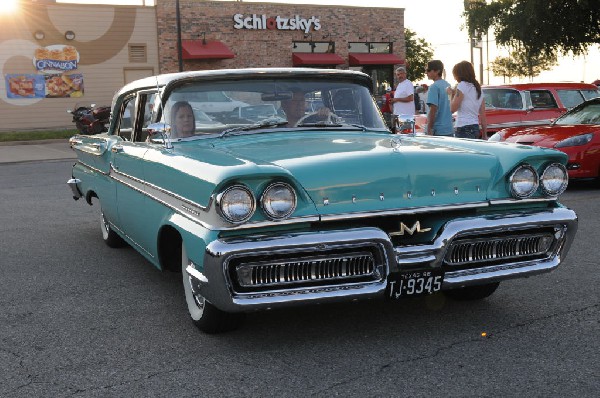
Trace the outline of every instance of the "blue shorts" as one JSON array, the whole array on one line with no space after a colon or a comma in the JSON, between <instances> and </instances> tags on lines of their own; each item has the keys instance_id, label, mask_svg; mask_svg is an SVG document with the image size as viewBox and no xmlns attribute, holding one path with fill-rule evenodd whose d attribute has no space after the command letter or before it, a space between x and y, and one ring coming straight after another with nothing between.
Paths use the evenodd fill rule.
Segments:
<instances>
[{"instance_id":1,"label":"blue shorts","mask_svg":"<svg viewBox=\"0 0 600 398\"><path fill-rule=\"evenodd\" d=\"M476 139L480 138L480 129L478 124L471 124L473 125L469 125L458 127L456 129L454 136L460 138L465 138Z\"/></svg>"}]
</instances>

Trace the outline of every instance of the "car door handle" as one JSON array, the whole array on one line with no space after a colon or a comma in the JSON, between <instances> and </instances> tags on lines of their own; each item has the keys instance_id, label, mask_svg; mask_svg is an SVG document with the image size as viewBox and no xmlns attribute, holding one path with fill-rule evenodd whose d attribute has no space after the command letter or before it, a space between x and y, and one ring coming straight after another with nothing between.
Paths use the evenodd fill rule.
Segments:
<instances>
[{"instance_id":1,"label":"car door handle","mask_svg":"<svg viewBox=\"0 0 600 398\"><path fill-rule=\"evenodd\" d=\"M121 145L116 145L112 147L111 150L114 153L118 153L123 152L123 146Z\"/></svg>"}]
</instances>

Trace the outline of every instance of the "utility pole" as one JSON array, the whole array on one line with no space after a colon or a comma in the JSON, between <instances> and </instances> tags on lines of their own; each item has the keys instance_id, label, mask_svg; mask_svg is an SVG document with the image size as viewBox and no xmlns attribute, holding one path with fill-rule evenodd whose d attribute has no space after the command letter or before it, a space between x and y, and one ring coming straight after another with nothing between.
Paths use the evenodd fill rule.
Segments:
<instances>
[{"instance_id":1,"label":"utility pole","mask_svg":"<svg viewBox=\"0 0 600 398\"><path fill-rule=\"evenodd\" d=\"M477 32L473 27L469 26L469 35L470 49L471 63L475 68L474 55L474 48L478 48L480 51L480 63L479 67L480 77L479 82L483 85L483 49L481 33ZM484 6L487 2L484 0L464 0L464 8L466 12L476 7ZM489 83L489 77L488 80Z\"/></svg>"},{"instance_id":2,"label":"utility pole","mask_svg":"<svg viewBox=\"0 0 600 398\"><path fill-rule=\"evenodd\" d=\"M179 72L182 72L183 70L182 47L181 28L180 7L179 0L176 0L176 17L177 39L177 48L178 60Z\"/></svg>"}]
</instances>

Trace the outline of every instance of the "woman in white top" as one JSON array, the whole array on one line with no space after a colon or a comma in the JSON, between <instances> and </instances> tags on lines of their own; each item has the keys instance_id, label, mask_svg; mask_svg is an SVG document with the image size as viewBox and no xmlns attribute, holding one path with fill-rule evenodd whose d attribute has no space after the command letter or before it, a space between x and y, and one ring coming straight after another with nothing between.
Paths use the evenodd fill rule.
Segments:
<instances>
[{"instance_id":1,"label":"woman in white top","mask_svg":"<svg viewBox=\"0 0 600 398\"><path fill-rule=\"evenodd\" d=\"M487 139L487 124L485 112L485 103L480 85L476 79L474 69L471 63L467 61L461 61L453 67L452 73L458 84L455 89L448 88L448 93L451 97L451 112L456 112L455 133L455 137L466 138L480 138Z\"/></svg>"}]
</instances>

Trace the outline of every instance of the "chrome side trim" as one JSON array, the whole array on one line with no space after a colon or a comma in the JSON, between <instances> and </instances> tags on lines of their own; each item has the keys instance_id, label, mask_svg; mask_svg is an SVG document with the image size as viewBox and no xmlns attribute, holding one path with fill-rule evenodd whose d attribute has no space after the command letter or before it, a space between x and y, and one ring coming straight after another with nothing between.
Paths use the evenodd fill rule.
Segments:
<instances>
[{"instance_id":1,"label":"chrome side trim","mask_svg":"<svg viewBox=\"0 0 600 398\"><path fill-rule=\"evenodd\" d=\"M236 230L278 225L284 225L319 221L319 216L312 216L298 217L285 220L275 221L265 221L245 224L238 226L232 226L218 225L205 220L201 216L209 212L215 199L212 194L206 207L155 185L116 170L111 163L111 170L109 176L113 179L162 204L208 229L215 230Z\"/></svg>"},{"instance_id":2,"label":"chrome side trim","mask_svg":"<svg viewBox=\"0 0 600 398\"><path fill-rule=\"evenodd\" d=\"M212 202L212 195L207 206L206 207L167 190L143 180L121 172L117 169L116 169L111 162L110 167L110 173L113 173L117 176L113 176L114 179L127 185L138 191L145 193L149 196L156 198L160 201L161 196L171 197L187 205L205 212L210 209ZM148 192L145 188L146 188L153 192Z\"/></svg>"},{"instance_id":3,"label":"chrome side trim","mask_svg":"<svg viewBox=\"0 0 600 398\"><path fill-rule=\"evenodd\" d=\"M557 199L557 197L549 197L547 198L537 198L515 199L503 199L491 200L489 201L490 205L502 205L506 204L529 203L536 203L551 202L555 202Z\"/></svg>"},{"instance_id":4,"label":"chrome side trim","mask_svg":"<svg viewBox=\"0 0 600 398\"><path fill-rule=\"evenodd\" d=\"M142 246L139 244L123 231L120 229L118 227L108 220L106 220L112 229L119 232L123 237L125 237L128 242L136 246L136 248L145 253L148 257L153 258L154 258L154 256Z\"/></svg>"},{"instance_id":5,"label":"chrome side trim","mask_svg":"<svg viewBox=\"0 0 600 398\"><path fill-rule=\"evenodd\" d=\"M486 127L489 129L496 130L513 127L530 127L542 125L550 124L551 119L537 119L539 120L525 121L521 121L509 122L490 124Z\"/></svg>"},{"instance_id":6,"label":"chrome side trim","mask_svg":"<svg viewBox=\"0 0 600 398\"><path fill-rule=\"evenodd\" d=\"M77 159L77 163L84 167L85 167L96 173L108 176L109 174L109 172L105 172L97 168L86 163L79 159Z\"/></svg>"}]
</instances>

